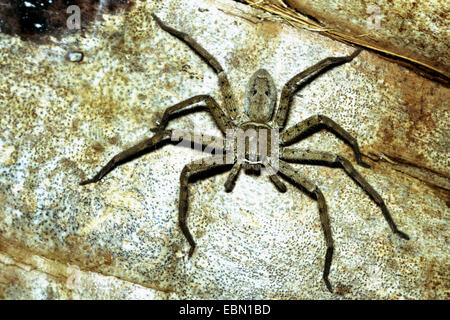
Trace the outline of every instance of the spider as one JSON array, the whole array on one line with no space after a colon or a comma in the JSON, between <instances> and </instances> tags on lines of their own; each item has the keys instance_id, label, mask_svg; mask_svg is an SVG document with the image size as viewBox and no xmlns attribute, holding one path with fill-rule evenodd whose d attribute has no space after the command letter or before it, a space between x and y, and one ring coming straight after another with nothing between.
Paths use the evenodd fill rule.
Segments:
<instances>
[{"instance_id":1,"label":"spider","mask_svg":"<svg viewBox=\"0 0 450 320\"><path fill-rule=\"evenodd\" d=\"M328 290L332 293L332 287L328 278L332 261L334 246L325 198L320 189L303 174L291 166L288 162L312 163L342 168L372 199L379 207L392 232L404 239L409 240L408 235L398 229L391 216L382 198L354 167L349 160L335 153L287 147L308 135L312 130L323 128L332 132L349 144L353 150L357 164L363 167L370 168L368 164L363 161L357 140L338 124L326 116L319 114L310 117L288 128L284 128L293 97L299 89L330 69L351 61L360 53L361 48L347 56L326 58L294 76L282 88L280 100L277 108L277 91L271 75L265 69L260 69L251 76L246 90L245 105L246 114L239 116L237 108L238 104L235 100L225 71L216 59L190 36L163 23L156 15L151 15L161 29L184 42L214 70L218 77L218 82L223 101L222 107L209 95L198 95L178 103L166 109L158 126L152 129L153 136L114 156L93 178L80 182L81 185L97 182L116 167L141 155L150 152L163 145L177 140L172 131L165 129L170 120L187 113L202 110L209 111L222 133L237 129L254 131L260 133L265 130L275 130L280 133L277 147L278 165L276 169L271 159L260 151L263 149L251 150L246 139L243 156L232 157L232 163L226 156L230 154L236 155L236 148L229 148L226 139L200 135L202 145L214 144L226 152L220 155L215 154L184 166L180 178L179 207L179 226L190 246L188 257L192 257L196 244L187 224L188 210L188 184L193 176L223 167L230 171L225 183L225 191L232 192L239 173L243 167L247 174L258 173L262 168L266 168L271 181L280 192L286 192L286 187L279 177L283 178L308 194L318 203L319 214L327 248L323 272L323 279ZM192 131L182 136L192 146L198 140ZM261 145L268 150L272 147L271 142L265 141Z\"/></svg>"}]
</instances>

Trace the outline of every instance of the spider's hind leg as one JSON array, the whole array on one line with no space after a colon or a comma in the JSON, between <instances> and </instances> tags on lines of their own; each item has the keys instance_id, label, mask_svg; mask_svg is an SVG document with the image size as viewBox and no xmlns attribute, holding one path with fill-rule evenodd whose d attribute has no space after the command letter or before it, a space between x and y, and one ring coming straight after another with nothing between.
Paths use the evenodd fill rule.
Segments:
<instances>
[{"instance_id":1,"label":"spider's hind leg","mask_svg":"<svg viewBox=\"0 0 450 320\"><path fill-rule=\"evenodd\" d=\"M235 99L229 82L226 74L223 68L217 60L204 48L199 44L189 35L183 32L177 30L163 23L155 14L151 14L153 18L162 29L182 41L186 44L209 65L214 70L218 77L219 85L225 108L228 114L232 119L236 119L238 115L237 108L237 104Z\"/></svg>"},{"instance_id":2,"label":"spider's hind leg","mask_svg":"<svg viewBox=\"0 0 450 320\"><path fill-rule=\"evenodd\" d=\"M330 69L351 61L362 51L358 49L351 54L351 55L339 57L329 57L324 59L296 75L285 84L282 90L279 107L275 116L275 122L279 129L282 131L286 123L289 111L294 94L304 85L312 81L317 77Z\"/></svg>"}]
</instances>

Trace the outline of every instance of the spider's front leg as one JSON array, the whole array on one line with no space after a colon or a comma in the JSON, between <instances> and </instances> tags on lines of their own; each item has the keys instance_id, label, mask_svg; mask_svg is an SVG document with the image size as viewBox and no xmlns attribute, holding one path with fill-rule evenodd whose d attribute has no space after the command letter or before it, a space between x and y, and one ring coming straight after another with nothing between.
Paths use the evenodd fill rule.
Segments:
<instances>
[{"instance_id":1,"label":"spider's front leg","mask_svg":"<svg viewBox=\"0 0 450 320\"><path fill-rule=\"evenodd\" d=\"M334 153L310 150L305 150L289 148L281 149L280 158L287 161L297 162L306 161L311 161L328 164L339 164L351 178L358 183L361 187L374 201L381 209L382 213L393 233L397 234L401 239L409 240L409 236L398 229L389 212L385 203L379 194L364 178L353 166L350 161L343 157Z\"/></svg>"},{"instance_id":2,"label":"spider's front leg","mask_svg":"<svg viewBox=\"0 0 450 320\"><path fill-rule=\"evenodd\" d=\"M331 119L323 115L315 115L306 119L287 129L280 136L280 145L285 146L289 145L293 143L311 129L320 125L322 125L327 129L341 137L346 142L351 146L354 152L356 162L363 167L370 168L370 165L366 163L362 160L362 157L357 140L349 133L338 124Z\"/></svg>"},{"instance_id":3,"label":"spider's front leg","mask_svg":"<svg viewBox=\"0 0 450 320\"><path fill-rule=\"evenodd\" d=\"M304 85L312 81L317 77L332 68L351 61L361 52L361 48L355 51L355 52L348 56L338 57L329 57L324 59L296 75L285 84L282 90L279 107L275 116L275 123L281 132L284 128L294 94Z\"/></svg>"},{"instance_id":4,"label":"spider's front leg","mask_svg":"<svg viewBox=\"0 0 450 320\"><path fill-rule=\"evenodd\" d=\"M297 185L301 187L314 196L318 204L321 223L325 238L327 248L325 257L325 261L323 273L323 279L328 290L332 293L332 287L328 278L330 270L334 248L333 240L331 230L325 198L319 188L302 174L284 161L279 160L279 172L286 178L290 179Z\"/></svg>"},{"instance_id":5,"label":"spider's front leg","mask_svg":"<svg viewBox=\"0 0 450 320\"><path fill-rule=\"evenodd\" d=\"M187 225L188 207L188 197L189 195L188 190L189 180L193 175L223 167L233 165L226 161L226 156L215 156L197 160L185 166L182 171L180 178L180 185L179 208L179 226L190 245L189 257L191 257L194 252L196 245L192 235L189 230Z\"/></svg>"}]
</instances>

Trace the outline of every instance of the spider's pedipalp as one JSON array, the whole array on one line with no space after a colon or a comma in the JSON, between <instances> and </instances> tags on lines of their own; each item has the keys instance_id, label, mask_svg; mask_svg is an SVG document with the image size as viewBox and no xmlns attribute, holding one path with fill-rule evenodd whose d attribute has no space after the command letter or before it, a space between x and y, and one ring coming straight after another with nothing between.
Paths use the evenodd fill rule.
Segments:
<instances>
[{"instance_id":1,"label":"spider's pedipalp","mask_svg":"<svg viewBox=\"0 0 450 320\"><path fill-rule=\"evenodd\" d=\"M274 175L270 175L269 178L271 181L276 187L279 191L283 193L287 191L287 187L286 186L279 178L276 174L272 174Z\"/></svg>"},{"instance_id":2,"label":"spider's pedipalp","mask_svg":"<svg viewBox=\"0 0 450 320\"><path fill-rule=\"evenodd\" d=\"M268 158L266 157L263 159L263 163L265 168L268 172L269 178L271 182L272 182L279 191L283 193L287 191L287 188L285 184L280 180L274 167L270 162Z\"/></svg>"},{"instance_id":3,"label":"spider's pedipalp","mask_svg":"<svg viewBox=\"0 0 450 320\"><path fill-rule=\"evenodd\" d=\"M236 162L233 166L229 174L225 183L225 188L226 192L230 192L234 189L236 182L236 180L242 167L242 163L240 162Z\"/></svg>"}]
</instances>

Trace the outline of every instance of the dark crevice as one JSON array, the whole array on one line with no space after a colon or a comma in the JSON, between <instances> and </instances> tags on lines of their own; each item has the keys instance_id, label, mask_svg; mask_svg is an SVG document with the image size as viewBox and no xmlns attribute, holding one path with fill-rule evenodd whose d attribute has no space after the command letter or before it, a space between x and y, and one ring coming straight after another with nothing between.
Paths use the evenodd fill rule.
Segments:
<instances>
[{"instance_id":1,"label":"dark crevice","mask_svg":"<svg viewBox=\"0 0 450 320\"><path fill-rule=\"evenodd\" d=\"M83 34L93 21L104 13L112 14L116 14L124 10L129 10L134 4L135 0L103 0L102 10L99 10L100 0L0 0L0 29L2 33L19 37L23 40L36 42L40 44L49 42L49 36L53 36L58 38L68 34L79 33ZM73 20L74 14L80 17L78 20ZM74 26L73 21L80 21ZM72 8L68 11L69 6L77 6Z\"/></svg>"}]
</instances>

